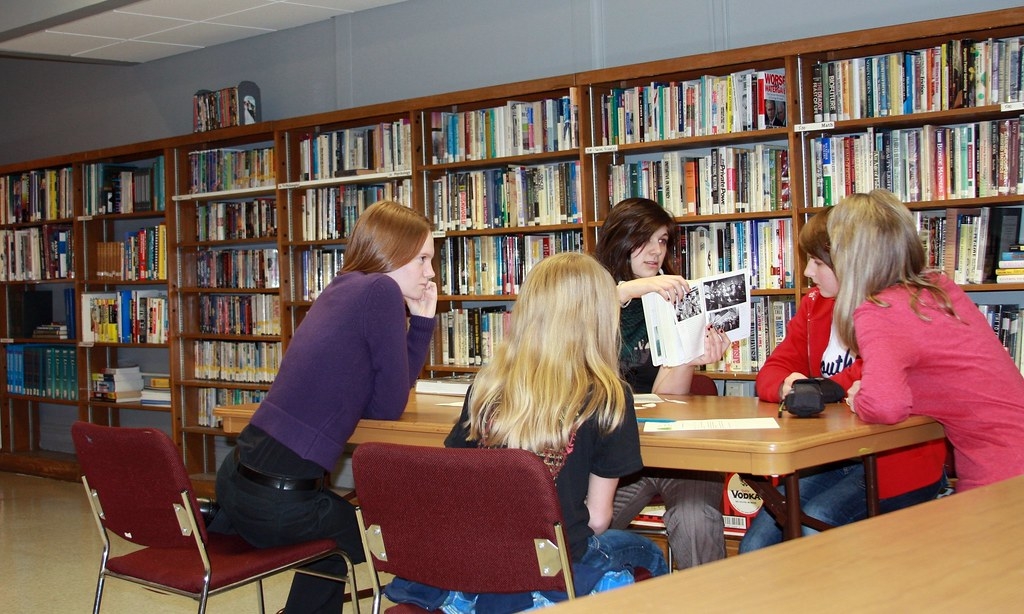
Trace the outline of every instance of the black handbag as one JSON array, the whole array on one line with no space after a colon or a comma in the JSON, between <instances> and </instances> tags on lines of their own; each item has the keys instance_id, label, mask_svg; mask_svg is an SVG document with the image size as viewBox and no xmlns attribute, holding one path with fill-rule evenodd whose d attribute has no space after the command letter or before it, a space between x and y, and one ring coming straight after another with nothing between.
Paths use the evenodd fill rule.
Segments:
<instances>
[{"instance_id":1,"label":"black handbag","mask_svg":"<svg viewBox=\"0 0 1024 614\"><path fill-rule=\"evenodd\" d=\"M821 413L824 409L825 404L841 401L845 396L845 389L829 378L809 378L794 381L791 389L784 399L784 405L786 410L798 417L811 417Z\"/></svg>"}]
</instances>

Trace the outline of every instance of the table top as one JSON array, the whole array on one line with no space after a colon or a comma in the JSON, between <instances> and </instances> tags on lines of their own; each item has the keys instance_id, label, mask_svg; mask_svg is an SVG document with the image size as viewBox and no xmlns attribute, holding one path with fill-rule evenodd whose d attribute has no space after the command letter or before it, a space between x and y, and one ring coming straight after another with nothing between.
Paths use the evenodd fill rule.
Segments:
<instances>
[{"instance_id":1,"label":"table top","mask_svg":"<svg viewBox=\"0 0 1024 614\"><path fill-rule=\"evenodd\" d=\"M783 475L804 468L944 437L942 426L928 418L914 417L895 425L875 425L864 423L841 404L833 404L817 417L801 419L787 413L778 419L779 429L705 430L646 433L641 430L641 450L645 466L654 467L748 473L760 475ZM361 419L349 442L353 444L375 441L420 445L440 446L460 413L462 398L412 392L406 410L398 421ZM749 397L715 396L665 396L675 401L663 401L654 407L637 409L639 417L697 420L777 417L778 406ZM216 408L214 413L226 419L232 417L234 432L240 431L256 404Z\"/></svg>"},{"instance_id":2,"label":"table top","mask_svg":"<svg viewBox=\"0 0 1024 614\"><path fill-rule=\"evenodd\" d=\"M678 612L682 603L687 611L730 614L747 608L763 613L812 611L820 614L856 612L1016 612L1024 598L1024 550L1016 546L1024 542L1024 475L1005 481L947 497L760 550L710 563L630 586L555 606L550 614L605 612Z\"/></svg>"}]
</instances>

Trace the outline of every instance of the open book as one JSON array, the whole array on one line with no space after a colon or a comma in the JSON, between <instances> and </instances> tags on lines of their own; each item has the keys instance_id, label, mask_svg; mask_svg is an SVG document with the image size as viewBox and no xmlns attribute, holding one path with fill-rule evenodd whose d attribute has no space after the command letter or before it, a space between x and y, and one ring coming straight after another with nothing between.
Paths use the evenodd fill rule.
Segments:
<instances>
[{"instance_id":1,"label":"open book","mask_svg":"<svg viewBox=\"0 0 1024 614\"><path fill-rule=\"evenodd\" d=\"M706 326L711 325L725 333L732 342L750 337L751 312L748 269L704 277L690 282L691 291L675 306L658 293L648 293L642 297L644 312L654 365L676 366L690 362L704 353L705 334Z\"/></svg>"}]
</instances>

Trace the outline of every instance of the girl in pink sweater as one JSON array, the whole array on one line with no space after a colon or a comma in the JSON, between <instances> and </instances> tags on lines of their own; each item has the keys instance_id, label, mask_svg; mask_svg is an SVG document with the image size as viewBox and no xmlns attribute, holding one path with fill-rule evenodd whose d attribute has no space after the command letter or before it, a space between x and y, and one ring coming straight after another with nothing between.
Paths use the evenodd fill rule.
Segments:
<instances>
[{"instance_id":1,"label":"girl in pink sweater","mask_svg":"<svg viewBox=\"0 0 1024 614\"><path fill-rule=\"evenodd\" d=\"M833 319L839 335L863 360L862 379L847 393L850 407L865 422L893 424L915 414L929 416L941 423L954 448L959 492L1024 473L1024 378L970 298L941 272L925 270L925 256L912 213L891 192L876 189L868 194L855 194L843 200L832 213L828 223L834 266L840 282Z\"/></svg>"}]
</instances>

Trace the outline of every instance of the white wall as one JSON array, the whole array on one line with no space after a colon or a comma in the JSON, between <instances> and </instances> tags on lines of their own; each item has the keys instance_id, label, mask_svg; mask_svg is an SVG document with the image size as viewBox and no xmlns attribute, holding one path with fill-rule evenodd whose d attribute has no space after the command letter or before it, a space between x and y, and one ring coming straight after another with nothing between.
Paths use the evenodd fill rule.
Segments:
<instances>
[{"instance_id":1,"label":"white wall","mask_svg":"<svg viewBox=\"0 0 1024 614\"><path fill-rule=\"evenodd\" d=\"M305 26L133 66L109 66L0 58L0 164L186 134L191 131L191 100L195 90L220 88L247 78L261 85L264 120L280 119L381 102L738 47L1015 6L1021 3L1007 0L861 0L518 0L412 0Z\"/></svg>"}]
</instances>

